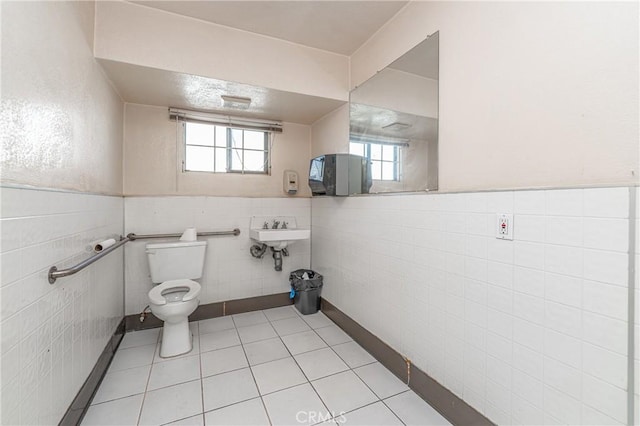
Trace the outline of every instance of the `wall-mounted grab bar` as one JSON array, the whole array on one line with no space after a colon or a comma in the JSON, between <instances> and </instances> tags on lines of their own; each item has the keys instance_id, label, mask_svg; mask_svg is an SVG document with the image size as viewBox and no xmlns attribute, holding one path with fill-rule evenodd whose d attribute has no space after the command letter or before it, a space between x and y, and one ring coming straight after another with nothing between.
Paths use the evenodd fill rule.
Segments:
<instances>
[{"instance_id":1,"label":"wall-mounted grab bar","mask_svg":"<svg viewBox=\"0 0 640 426\"><path fill-rule=\"evenodd\" d=\"M134 233L127 234L128 239L132 241L139 239L165 238L179 237L183 234L179 233L171 234L154 234L138 235ZM240 229L237 228L230 231L220 231L202 232L198 232L196 236L204 236L202 237L211 236L233 235L235 236L240 235Z\"/></svg>"},{"instance_id":2,"label":"wall-mounted grab bar","mask_svg":"<svg viewBox=\"0 0 640 426\"><path fill-rule=\"evenodd\" d=\"M124 238L121 236L119 240L112 246L98 253L70 268L58 270L56 266L52 266L49 270L48 275L48 280L50 284L54 284L57 279L75 274L128 242L139 239L168 238L179 237L183 234L178 233L174 234L159 234L137 235L134 233L130 233ZM230 231L197 232L197 236L211 236L232 235L236 236L240 234L240 230L237 228Z\"/></svg>"},{"instance_id":3,"label":"wall-mounted grab bar","mask_svg":"<svg viewBox=\"0 0 640 426\"><path fill-rule=\"evenodd\" d=\"M100 252L70 268L58 270L56 266L52 266L49 270L48 277L49 284L54 284L58 278L60 278L75 274L120 247L131 239L120 237L120 240L118 241L112 246Z\"/></svg>"}]
</instances>

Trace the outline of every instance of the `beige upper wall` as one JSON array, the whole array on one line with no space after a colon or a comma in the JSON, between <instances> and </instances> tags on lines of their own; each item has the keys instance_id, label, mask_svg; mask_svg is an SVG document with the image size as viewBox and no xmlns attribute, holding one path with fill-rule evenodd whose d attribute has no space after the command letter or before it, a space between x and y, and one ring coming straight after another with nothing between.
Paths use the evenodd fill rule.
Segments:
<instances>
[{"instance_id":1,"label":"beige upper wall","mask_svg":"<svg viewBox=\"0 0 640 426\"><path fill-rule=\"evenodd\" d=\"M349 105L345 104L315 122L311 127L311 157L314 158L323 154L344 153L349 153Z\"/></svg>"},{"instance_id":2,"label":"beige upper wall","mask_svg":"<svg viewBox=\"0 0 640 426\"><path fill-rule=\"evenodd\" d=\"M1 178L4 183L112 194L122 194L122 132L123 103L102 72L93 56L94 2L40 2L2 1L1 5L2 49L2 119L0 125L2 136Z\"/></svg>"},{"instance_id":3,"label":"beige upper wall","mask_svg":"<svg viewBox=\"0 0 640 426\"><path fill-rule=\"evenodd\" d=\"M639 170L638 3L578 2L412 2L351 57L351 87L358 85L434 32L440 30L439 188L445 191L638 183Z\"/></svg>"},{"instance_id":4,"label":"beige upper wall","mask_svg":"<svg viewBox=\"0 0 640 426\"><path fill-rule=\"evenodd\" d=\"M96 20L95 57L116 61L275 89L341 100L348 100L349 57L187 17L122 1L99 1L97 7Z\"/></svg>"},{"instance_id":5,"label":"beige upper wall","mask_svg":"<svg viewBox=\"0 0 640 426\"><path fill-rule=\"evenodd\" d=\"M256 197L288 197L283 191L283 170L295 170L299 176L299 190L296 197L310 197L310 191L307 180L310 152L310 126L290 123L284 123L283 133L276 134L272 149L272 175L248 175L195 172L181 172L178 163L178 150L183 148L177 143L177 133L176 122L169 120L168 108L133 104L125 104L124 156L124 192L125 196L144 195L200 195Z\"/></svg>"}]
</instances>

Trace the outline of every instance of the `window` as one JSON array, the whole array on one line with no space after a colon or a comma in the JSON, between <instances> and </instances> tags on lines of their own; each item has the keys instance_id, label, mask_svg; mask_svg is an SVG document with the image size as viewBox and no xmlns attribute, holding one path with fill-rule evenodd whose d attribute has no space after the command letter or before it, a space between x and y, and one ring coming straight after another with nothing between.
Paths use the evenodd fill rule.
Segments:
<instances>
[{"instance_id":1,"label":"window","mask_svg":"<svg viewBox=\"0 0 640 426\"><path fill-rule=\"evenodd\" d=\"M372 143L350 142L350 153L362 156L368 159L371 164L372 180L394 181L399 181L400 146L396 145L379 143Z\"/></svg>"},{"instance_id":2,"label":"window","mask_svg":"<svg viewBox=\"0 0 640 426\"><path fill-rule=\"evenodd\" d=\"M257 130L248 130L206 123L186 121L184 125L185 155L184 171L200 171L222 173L259 173L267 174L269 169L268 143L269 139L269 132Z\"/></svg>"}]
</instances>

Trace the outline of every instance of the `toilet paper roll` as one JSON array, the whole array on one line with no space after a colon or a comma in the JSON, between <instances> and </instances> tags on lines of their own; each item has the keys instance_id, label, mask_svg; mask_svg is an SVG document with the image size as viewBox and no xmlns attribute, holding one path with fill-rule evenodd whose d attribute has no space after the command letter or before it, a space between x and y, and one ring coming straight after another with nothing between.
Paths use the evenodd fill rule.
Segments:
<instances>
[{"instance_id":1,"label":"toilet paper roll","mask_svg":"<svg viewBox=\"0 0 640 426\"><path fill-rule=\"evenodd\" d=\"M116 243L115 239L108 239L94 245L93 250L95 251L94 252L98 253L111 246L115 244Z\"/></svg>"},{"instance_id":2,"label":"toilet paper roll","mask_svg":"<svg viewBox=\"0 0 640 426\"><path fill-rule=\"evenodd\" d=\"M196 241L197 239L197 233L196 228L187 228L183 233L181 237L180 236L180 241Z\"/></svg>"}]
</instances>

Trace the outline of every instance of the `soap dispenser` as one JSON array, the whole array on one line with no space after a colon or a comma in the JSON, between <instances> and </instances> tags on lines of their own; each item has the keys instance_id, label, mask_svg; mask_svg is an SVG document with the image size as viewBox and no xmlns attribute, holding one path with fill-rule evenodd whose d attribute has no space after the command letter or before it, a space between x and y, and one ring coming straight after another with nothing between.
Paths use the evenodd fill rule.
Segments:
<instances>
[{"instance_id":1,"label":"soap dispenser","mask_svg":"<svg viewBox=\"0 0 640 426\"><path fill-rule=\"evenodd\" d=\"M298 175L296 171L290 170L285 170L283 174L283 189L286 194L291 195L295 195L298 190Z\"/></svg>"}]
</instances>

